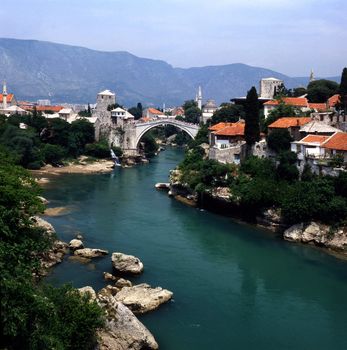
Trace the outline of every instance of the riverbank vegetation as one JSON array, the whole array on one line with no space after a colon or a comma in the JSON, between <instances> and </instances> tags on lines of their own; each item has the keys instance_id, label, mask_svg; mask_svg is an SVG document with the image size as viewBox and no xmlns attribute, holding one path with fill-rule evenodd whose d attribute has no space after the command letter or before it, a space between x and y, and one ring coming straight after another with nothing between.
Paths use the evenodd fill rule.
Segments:
<instances>
[{"instance_id":1,"label":"riverbank vegetation","mask_svg":"<svg viewBox=\"0 0 347 350\"><path fill-rule=\"evenodd\" d=\"M223 164L207 159L207 154L201 145L206 139L207 127L199 131L199 137L191 143L184 160L179 164L180 181L193 193L209 194L218 187L228 187L230 195L230 202L237 206L240 210L248 214L248 218L254 219L268 208L275 208L279 210L285 223L290 224L315 220L332 225L343 224L347 223L347 173L341 173L339 177L333 177L313 175L309 167L306 167L300 177L296 165L296 154L284 150L286 145L278 145L280 151L277 159L262 159L251 156L239 166L232 164ZM204 133L206 137L201 137Z\"/></svg>"},{"instance_id":2,"label":"riverbank vegetation","mask_svg":"<svg viewBox=\"0 0 347 350\"><path fill-rule=\"evenodd\" d=\"M39 169L46 164L51 164L55 166L62 164L67 161L77 158L83 154L96 158L106 158L110 157L110 150L106 140L101 140L95 143L94 134L94 126L86 119L79 119L71 123L71 124L60 118L47 119L35 111L33 113L25 116L13 115L9 117L2 115L0 117L0 143L12 156L17 164L29 169ZM121 156L122 152L116 146L113 150L117 156Z\"/></svg>"},{"instance_id":3,"label":"riverbank vegetation","mask_svg":"<svg viewBox=\"0 0 347 350\"><path fill-rule=\"evenodd\" d=\"M45 252L51 247L55 237L46 233L33 224L32 216L43 211L43 205L38 196L40 192L38 186L28 172L21 167L16 165L14 159L1 147L0 154L0 256L1 333L0 348L9 349L90 349L94 348L96 337L96 330L103 325L103 315L101 310L95 302L91 302L88 296L81 296L78 291L69 286L54 288L39 281L35 278L40 267L40 255Z\"/></svg>"}]
</instances>

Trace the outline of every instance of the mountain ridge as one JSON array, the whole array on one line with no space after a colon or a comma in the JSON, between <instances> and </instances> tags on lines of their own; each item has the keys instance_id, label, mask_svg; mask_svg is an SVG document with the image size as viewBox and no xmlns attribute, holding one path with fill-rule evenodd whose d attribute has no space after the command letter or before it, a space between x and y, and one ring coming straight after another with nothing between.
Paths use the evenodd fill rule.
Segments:
<instances>
[{"instance_id":1,"label":"mountain ridge","mask_svg":"<svg viewBox=\"0 0 347 350\"><path fill-rule=\"evenodd\" d=\"M119 103L129 106L141 102L145 105L180 105L185 100L193 98L199 84L203 89L204 99L214 99L219 103L229 101L232 97L244 96L251 86L258 87L260 78L272 76L283 80L288 88L308 84L308 77L293 78L278 72L264 68L251 66L241 63L233 63L225 65L184 68L174 67L170 64L162 60L139 57L126 51L102 51L76 46L32 39L28 40L20 39L0 38L0 70L9 87L20 100L36 100L42 98L49 98L52 102L93 103L98 92L104 89L110 89L116 92ZM340 77L332 77L335 81Z\"/></svg>"}]
</instances>

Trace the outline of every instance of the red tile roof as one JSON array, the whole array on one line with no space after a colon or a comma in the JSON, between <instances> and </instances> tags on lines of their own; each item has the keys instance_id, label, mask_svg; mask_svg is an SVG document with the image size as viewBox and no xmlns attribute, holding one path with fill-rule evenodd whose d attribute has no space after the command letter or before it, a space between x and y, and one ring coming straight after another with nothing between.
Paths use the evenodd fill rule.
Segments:
<instances>
[{"instance_id":1,"label":"red tile roof","mask_svg":"<svg viewBox=\"0 0 347 350\"><path fill-rule=\"evenodd\" d=\"M164 115L164 113L154 108L148 108L148 110L151 114L160 115Z\"/></svg>"},{"instance_id":2,"label":"red tile roof","mask_svg":"<svg viewBox=\"0 0 347 350\"><path fill-rule=\"evenodd\" d=\"M245 123L241 122L238 122L234 123L219 123L214 126L216 130L212 131L214 135L223 136L244 136Z\"/></svg>"},{"instance_id":3,"label":"red tile roof","mask_svg":"<svg viewBox=\"0 0 347 350\"><path fill-rule=\"evenodd\" d=\"M8 94L6 99L8 104L10 102L11 102L14 96L11 92L10 94ZM3 94L0 94L0 103L3 103Z\"/></svg>"},{"instance_id":4,"label":"red tile roof","mask_svg":"<svg viewBox=\"0 0 347 350\"><path fill-rule=\"evenodd\" d=\"M279 104L281 101L285 104L300 107L307 107L308 105L308 101L306 98L300 97L285 97L278 100L272 100L264 103L264 105L274 106L279 105Z\"/></svg>"},{"instance_id":5,"label":"red tile roof","mask_svg":"<svg viewBox=\"0 0 347 350\"><path fill-rule=\"evenodd\" d=\"M324 143L330 136L316 135L308 135L299 141L301 142L299 143L318 143L320 145Z\"/></svg>"},{"instance_id":6,"label":"red tile roof","mask_svg":"<svg viewBox=\"0 0 347 350\"><path fill-rule=\"evenodd\" d=\"M56 112L58 112L64 108L63 106L36 106L36 109L37 111L42 112L49 111L58 113ZM27 107L22 107L25 109L29 111L35 110L34 109L35 107L29 106Z\"/></svg>"},{"instance_id":7,"label":"red tile roof","mask_svg":"<svg viewBox=\"0 0 347 350\"><path fill-rule=\"evenodd\" d=\"M220 130L228 126L231 126L236 123L226 122L221 122L219 123L214 125L210 127L209 128L210 131L215 131Z\"/></svg>"},{"instance_id":8,"label":"red tile roof","mask_svg":"<svg viewBox=\"0 0 347 350\"><path fill-rule=\"evenodd\" d=\"M327 104L325 103L308 103L308 107L311 109L314 109L318 111L326 111L327 109Z\"/></svg>"},{"instance_id":9,"label":"red tile roof","mask_svg":"<svg viewBox=\"0 0 347 350\"><path fill-rule=\"evenodd\" d=\"M328 99L327 103L329 107L333 107L338 103L340 99L340 95L338 94L336 94L334 95Z\"/></svg>"},{"instance_id":10,"label":"red tile roof","mask_svg":"<svg viewBox=\"0 0 347 350\"><path fill-rule=\"evenodd\" d=\"M347 133L339 132L330 137L329 140L324 143L323 147L325 148L342 151L346 151L347 153Z\"/></svg>"},{"instance_id":11,"label":"red tile roof","mask_svg":"<svg viewBox=\"0 0 347 350\"><path fill-rule=\"evenodd\" d=\"M306 124L310 122L312 119L308 117L284 117L277 120L268 126L268 128L288 128L297 126L301 126Z\"/></svg>"}]
</instances>

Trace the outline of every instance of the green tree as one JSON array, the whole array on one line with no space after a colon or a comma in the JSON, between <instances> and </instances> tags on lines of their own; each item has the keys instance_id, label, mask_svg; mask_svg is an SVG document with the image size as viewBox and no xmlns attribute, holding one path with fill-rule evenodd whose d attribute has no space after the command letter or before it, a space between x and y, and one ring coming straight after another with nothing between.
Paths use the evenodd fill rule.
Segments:
<instances>
[{"instance_id":1,"label":"green tree","mask_svg":"<svg viewBox=\"0 0 347 350\"><path fill-rule=\"evenodd\" d=\"M305 95L307 92L306 88L302 87L298 87L293 89L293 94L292 92L293 97L299 97Z\"/></svg>"},{"instance_id":2,"label":"green tree","mask_svg":"<svg viewBox=\"0 0 347 350\"><path fill-rule=\"evenodd\" d=\"M248 148L249 149L256 142L260 140L260 129L259 110L258 95L255 87L253 87L248 91L246 99L245 118L245 138Z\"/></svg>"},{"instance_id":3,"label":"green tree","mask_svg":"<svg viewBox=\"0 0 347 350\"><path fill-rule=\"evenodd\" d=\"M271 132L267 137L267 143L269 147L269 148L278 153L284 151L288 151L290 148L290 144L293 140L288 130L286 129L276 129L272 131Z\"/></svg>"},{"instance_id":4,"label":"green tree","mask_svg":"<svg viewBox=\"0 0 347 350\"><path fill-rule=\"evenodd\" d=\"M297 109L290 105L285 104L280 98L278 105L275 108L270 111L267 117L264 122L263 127L263 131L267 133L267 130L268 126L280 118L285 117L291 117L296 116L300 113Z\"/></svg>"},{"instance_id":5,"label":"green tree","mask_svg":"<svg viewBox=\"0 0 347 350\"><path fill-rule=\"evenodd\" d=\"M191 123L198 124L201 116L201 110L197 107L191 107L186 110L185 111L185 121L189 123Z\"/></svg>"},{"instance_id":6,"label":"green tree","mask_svg":"<svg viewBox=\"0 0 347 350\"><path fill-rule=\"evenodd\" d=\"M243 119L244 117L244 111L243 106L231 104L232 103L228 103L221 105L221 108L216 111L213 115L211 119L211 125L216 124L220 122L237 122L240 118Z\"/></svg>"},{"instance_id":7,"label":"green tree","mask_svg":"<svg viewBox=\"0 0 347 350\"><path fill-rule=\"evenodd\" d=\"M336 82L324 79L319 79L321 80L317 80L310 82L307 88L307 97L310 102L318 103L322 103L327 101L331 96L338 93L339 86Z\"/></svg>"},{"instance_id":8,"label":"green tree","mask_svg":"<svg viewBox=\"0 0 347 350\"><path fill-rule=\"evenodd\" d=\"M345 114L347 113L347 67L345 67L342 72L340 86L339 84L340 103L341 108L344 110Z\"/></svg>"}]
</instances>

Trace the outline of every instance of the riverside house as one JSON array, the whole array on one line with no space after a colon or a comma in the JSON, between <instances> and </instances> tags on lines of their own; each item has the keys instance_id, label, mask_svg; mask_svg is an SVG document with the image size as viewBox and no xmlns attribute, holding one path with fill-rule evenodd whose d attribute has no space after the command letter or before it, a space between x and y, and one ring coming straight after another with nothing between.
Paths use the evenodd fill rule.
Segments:
<instances>
[{"instance_id":1,"label":"riverside house","mask_svg":"<svg viewBox=\"0 0 347 350\"><path fill-rule=\"evenodd\" d=\"M294 140L300 140L301 136L300 135L300 128L304 125L308 123L312 120L310 117L284 117L277 120L268 126L268 130L269 134L275 130L282 129L286 129L290 132L289 133Z\"/></svg>"}]
</instances>

